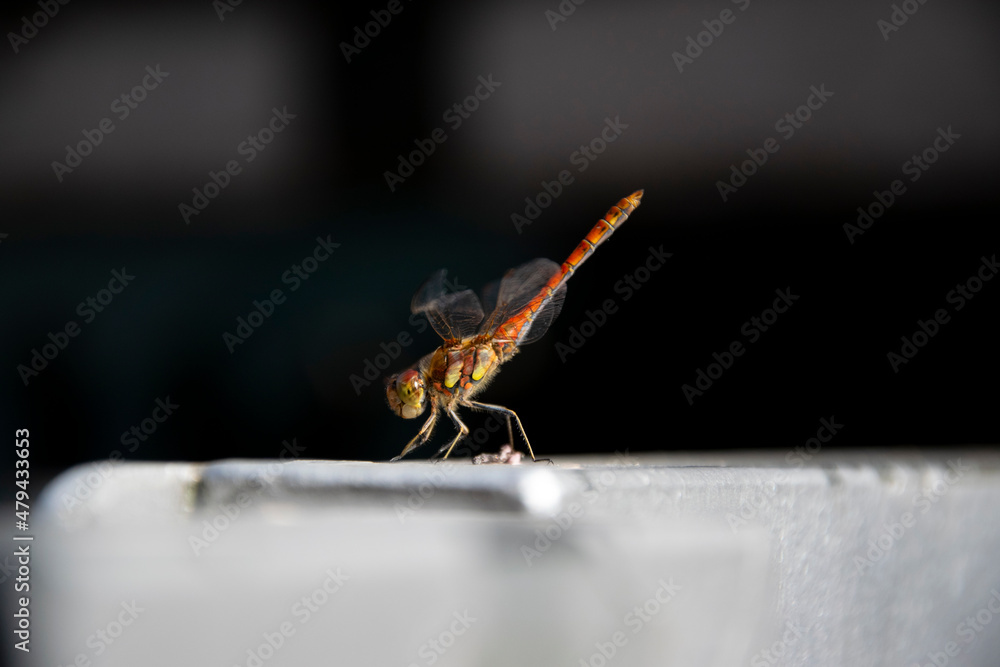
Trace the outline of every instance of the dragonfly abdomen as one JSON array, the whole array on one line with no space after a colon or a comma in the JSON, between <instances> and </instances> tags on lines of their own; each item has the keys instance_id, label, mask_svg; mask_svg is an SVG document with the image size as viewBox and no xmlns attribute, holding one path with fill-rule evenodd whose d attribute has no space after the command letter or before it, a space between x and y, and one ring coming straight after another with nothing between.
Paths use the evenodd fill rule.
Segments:
<instances>
[{"instance_id":1,"label":"dragonfly abdomen","mask_svg":"<svg viewBox=\"0 0 1000 667\"><path fill-rule=\"evenodd\" d=\"M608 210L604 217L600 219L561 266L559 271L553 275L520 313L509 320L502 328L507 335L520 343L529 330L538 313L542 311L575 272L595 251L598 246L608 240L617 227L624 223L639 205L644 191L639 190L622 199Z\"/></svg>"},{"instance_id":2,"label":"dragonfly abdomen","mask_svg":"<svg viewBox=\"0 0 1000 667\"><path fill-rule=\"evenodd\" d=\"M599 220L562 265L561 271L550 283L554 281L553 290L560 285L593 254L597 247L608 239L619 225L623 224L629 216L639 205L644 191L640 190L622 199L608 210L604 217Z\"/></svg>"}]
</instances>

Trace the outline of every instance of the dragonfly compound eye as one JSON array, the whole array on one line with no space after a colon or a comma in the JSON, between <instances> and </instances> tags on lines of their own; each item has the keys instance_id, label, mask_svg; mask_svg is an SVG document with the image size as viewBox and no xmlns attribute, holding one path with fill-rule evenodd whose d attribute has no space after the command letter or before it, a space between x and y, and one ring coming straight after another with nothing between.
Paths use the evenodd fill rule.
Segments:
<instances>
[{"instance_id":1,"label":"dragonfly compound eye","mask_svg":"<svg viewBox=\"0 0 1000 667\"><path fill-rule=\"evenodd\" d=\"M387 388L387 396L390 407L395 413L404 418L414 418L423 413L426 407L426 393L424 381L420 373L415 370L410 369L390 379Z\"/></svg>"}]
</instances>

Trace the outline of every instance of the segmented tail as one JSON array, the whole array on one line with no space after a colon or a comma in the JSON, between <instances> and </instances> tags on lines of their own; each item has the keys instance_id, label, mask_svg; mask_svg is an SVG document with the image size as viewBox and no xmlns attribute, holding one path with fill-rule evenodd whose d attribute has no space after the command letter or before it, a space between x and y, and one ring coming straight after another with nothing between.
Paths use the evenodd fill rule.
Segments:
<instances>
[{"instance_id":1,"label":"segmented tail","mask_svg":"<svg viewBox=\"0 0 1000 667\"><path fill-rule=\"evenodd\" d=\"M619 225L623 224L639 205L645 190L638 190L631 195L620 200L616 205L611 207L602 219L601 218L562 265L561 272L548 282L553 291L561 286L595 251L597 247L608 239Z\"/></svg>"},{"instance_id":2,"label":"segmented tail","mask_svg":"<svg viewBox=\"0 0 1000 667\"><path fill-rule=\"evenodd\" d=\"M619 226L624 223L639 205L644 192L640 189L612 206L583 239L577 247L563 263L559 272L553 275L539 291L538 295L514 318L505 325L504 329L521 345L531 341L525 339L534 330L535 337L541 335L557 314L565 293L565 284L573 274L595 251L598 246L606 241ZM538 322L541 326L535 327L531 326L535 319L540 315L545 322Z\"/></svg>"}]
</instances>

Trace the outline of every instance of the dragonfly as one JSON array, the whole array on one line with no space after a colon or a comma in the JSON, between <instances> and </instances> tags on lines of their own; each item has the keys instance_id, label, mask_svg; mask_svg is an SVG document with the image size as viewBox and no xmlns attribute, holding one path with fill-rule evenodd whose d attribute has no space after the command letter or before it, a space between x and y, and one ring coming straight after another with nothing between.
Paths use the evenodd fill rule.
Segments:
<instances>
[{"instance_id":1,"label":"dragonfly","mask_svg":"<svg viewBox=\"0 0 1000 667\"><path fill-rule=\"evenodd\" d=\"M447 459L457 443L468 435L469 429L458 416L457 409L461 407L498 414L505 418L511 447L514 443L511 419L516 423L533 461L537 461L520 419L512 409L473 400L496 376L502 364L511 359L522 347L541 338L559 313L565 300L567 283L575 272L639 206L644 190L638 190L611 207L561 265L549 259L538 258L507 271L503 278L486 286L480 299L473 290L447 292L444 269L435 272L413 297L410 308L413 313L425 315L434 330L444 341L440 347L420 360L417 365L386 379L386 394L390 409L404 419L416 419L430 407L431 413L417 434L392 461L398 460L428 441L441 416L446 414L458 431L454 439L436 453Z\"/></svg>"}]
</instances>

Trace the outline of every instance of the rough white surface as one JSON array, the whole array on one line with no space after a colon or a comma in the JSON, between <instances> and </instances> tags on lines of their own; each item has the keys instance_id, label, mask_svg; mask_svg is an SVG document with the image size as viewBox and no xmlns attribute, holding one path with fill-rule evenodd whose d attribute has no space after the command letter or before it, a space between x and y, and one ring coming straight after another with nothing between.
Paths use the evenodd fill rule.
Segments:
<instances>
[{"instance_id":1,"label":"rough white surface","mask_svg":"<svg viewBox=\"0 0 1000 667\"><path fill-rule=\"evenodd\" d=\"M410 463L228 461L211 464L121 464L102 477L89 465L71 470L50 485L43 499L44 521L35 542L34 605L38 665L69 665L83 657L95 665L515 665L983 665L996 666L1000 646L1000 457L956 450L938 455L827 455L789 464L785 454L663 455L508 466L471 466L468 462Z\"/></svg>"}]
</instances>

